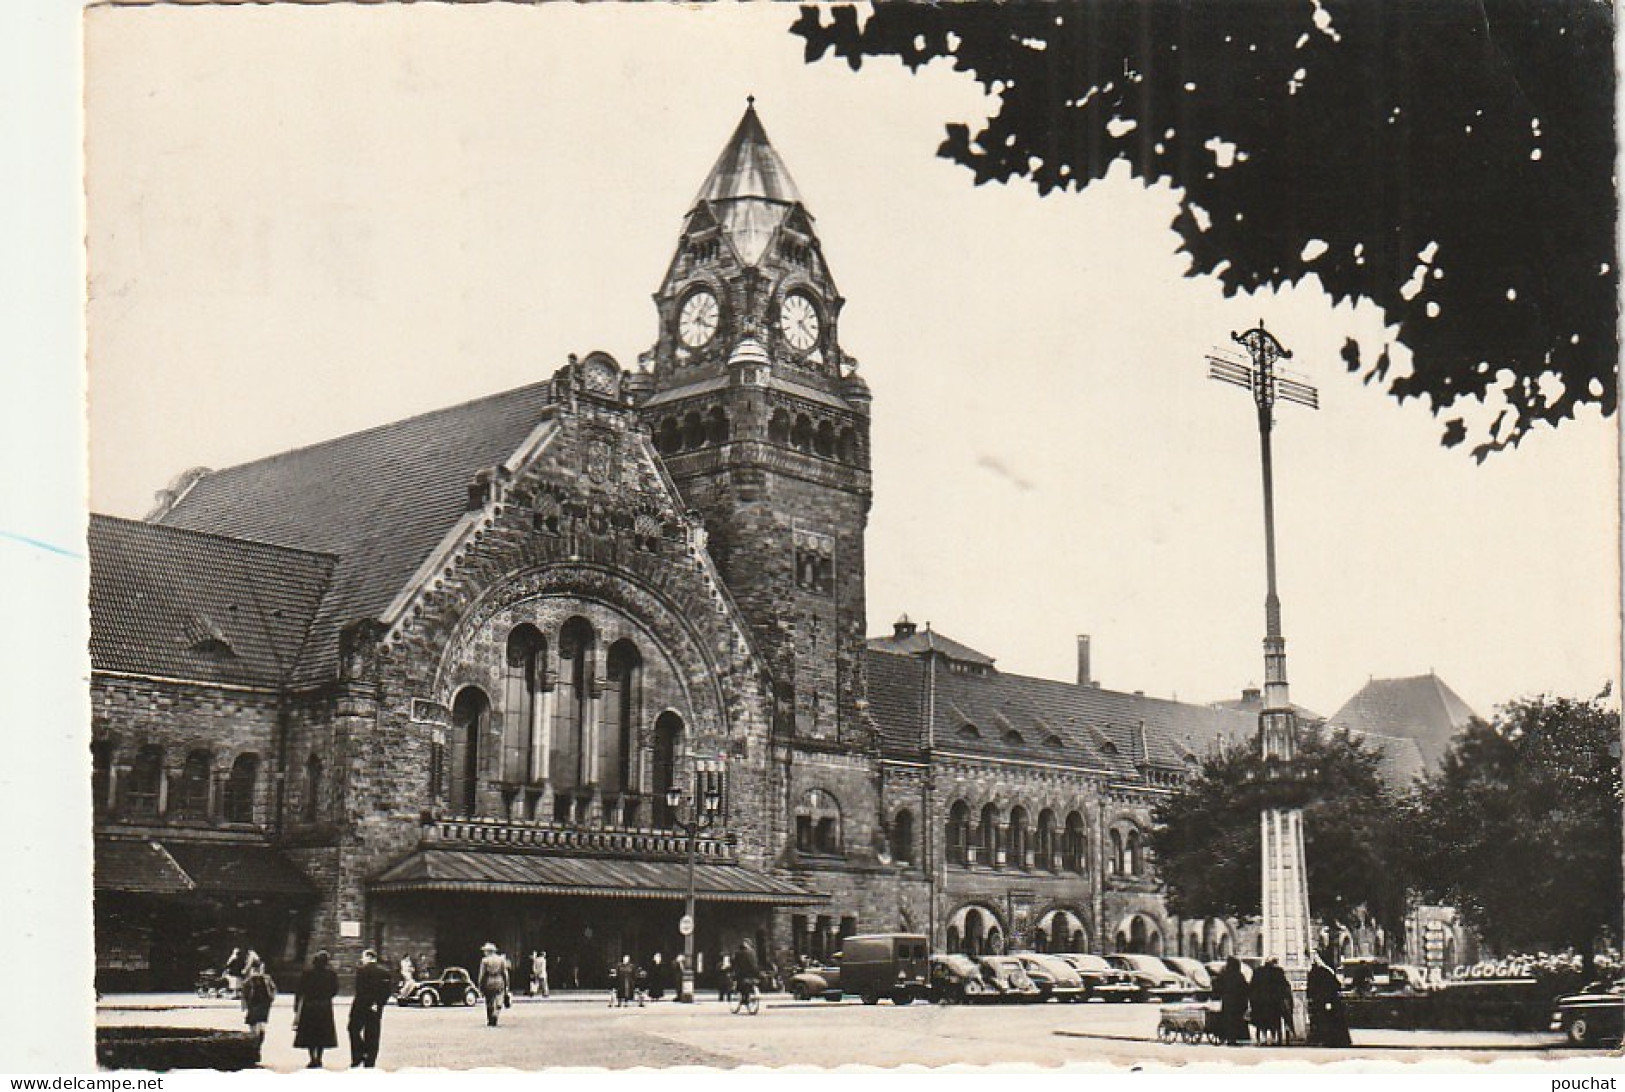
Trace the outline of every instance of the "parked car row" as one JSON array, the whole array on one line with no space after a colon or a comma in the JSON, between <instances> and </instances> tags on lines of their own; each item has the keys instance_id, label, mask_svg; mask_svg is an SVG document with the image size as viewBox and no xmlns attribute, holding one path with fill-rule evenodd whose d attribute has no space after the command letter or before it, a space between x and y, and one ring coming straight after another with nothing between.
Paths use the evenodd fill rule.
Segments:
<instances>
[{"instance_id":1,"label":"parked car row","mask_svg":"<svg viewBox=\"0 0 1625 1092\"><path fill-rule=\"evenodd\" d=\"M1004 955L927 954L926 938L908 933L849 937L831 962L811 965L790 977L785 986L793 999L838 1001L845 996L858 996L869 1005L885 998L898 1005L924 1000L946 1003L1077 1001L1162 1001L1205 998L1211 994L1211 980L1205 967L1195 961L1138 954L1096 955L1091 954L1016 952Z\"/></svg>"}]
</instances>

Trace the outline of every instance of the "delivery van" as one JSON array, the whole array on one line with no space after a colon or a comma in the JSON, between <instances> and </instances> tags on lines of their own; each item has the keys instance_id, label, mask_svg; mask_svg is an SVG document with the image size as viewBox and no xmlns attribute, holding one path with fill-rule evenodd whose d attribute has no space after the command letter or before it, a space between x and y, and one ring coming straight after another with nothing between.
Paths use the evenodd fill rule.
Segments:
<instances>
[{"instance_id":1,"label":"delivery van","mask_svg":"<svg viewBox=\"0 0 1625 1092\"><path fill-rule=\"evenodd\" d=\"M927 938L919 934L877 934L850 936L843 939L839 962L841 970L840 985L844 993L858 995L865 1004L876 1004L883 997L889 997L894 1004L907 1005L917 998L927 998L929 989L929 950Z\"/></svg>"}]
</instances>

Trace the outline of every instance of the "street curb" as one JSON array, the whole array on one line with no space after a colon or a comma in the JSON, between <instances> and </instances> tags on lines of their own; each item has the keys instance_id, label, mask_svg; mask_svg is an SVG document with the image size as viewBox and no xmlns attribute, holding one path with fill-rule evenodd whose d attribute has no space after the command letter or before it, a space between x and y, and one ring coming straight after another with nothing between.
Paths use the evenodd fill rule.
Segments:
<instances>
[{"instance_id":1,"label":"street curb","mask_svg":"<svg viewBox=\"0 0 1625 1092\"><path fill-rule=\"evenodd\" d=\"M1492 1045L1486 1044L1448 1045L1398 1044L1393 1045L1353 1043L1351 1047L1336 1047L1295 1046L1283 1048L1259 1048L1246 1044L1249 1048L1263 1051L1263 1057L1279 1056L1284 1058L1298 1056L1305 1051L1348 1050L1426 1052L1438 1054L1454 1052L1542 1052L1562 1049L1565 1045L1561 1039L1546 1043ZM1172 1047L1202 1046L1221 1048L1226 1044L1165 1042L1154 1038L1073 1031L1057 1029L1051 1033L1056 1036L1085 1039L1092 1039Z\"/></svg>"}]
</instances>

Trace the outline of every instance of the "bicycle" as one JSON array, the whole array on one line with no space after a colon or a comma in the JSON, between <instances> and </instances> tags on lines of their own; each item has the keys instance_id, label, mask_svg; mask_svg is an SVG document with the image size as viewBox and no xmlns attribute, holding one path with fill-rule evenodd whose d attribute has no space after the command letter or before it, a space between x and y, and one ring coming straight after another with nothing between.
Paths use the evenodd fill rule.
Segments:
<instances>
[{"instance_id":1,"label":"bicycle","mask_svg":"<svg viewBox=\"0 0 1625 1092\"><path fill-rule=\"evenodd\" d=\"M760 1010L760 995L755 983L749 980L744 980L739 983L731 1005L731 1012L735 1014L742 1012L755 1016Z\"/></svg>"}]
</instances>

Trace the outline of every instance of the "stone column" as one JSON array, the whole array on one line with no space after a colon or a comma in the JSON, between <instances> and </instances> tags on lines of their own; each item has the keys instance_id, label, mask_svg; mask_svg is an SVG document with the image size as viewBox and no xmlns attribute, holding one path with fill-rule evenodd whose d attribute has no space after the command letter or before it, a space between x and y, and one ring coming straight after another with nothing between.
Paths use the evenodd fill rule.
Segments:
<instances>
[{"instance_id":1,"label":"stone column","mask_svg":"<svg viewBox=\"0 0 1625 1092\"><path fill-rule=\"evenodd\" d=\"M541 722L539 747L533 752L536 756L542 789L539 807L542 816L551 820L554 804L554 791L551 778L552 742L556 705L556 680L550 672L543 688L539 714Z\"/></svg>"}]
</instances>

